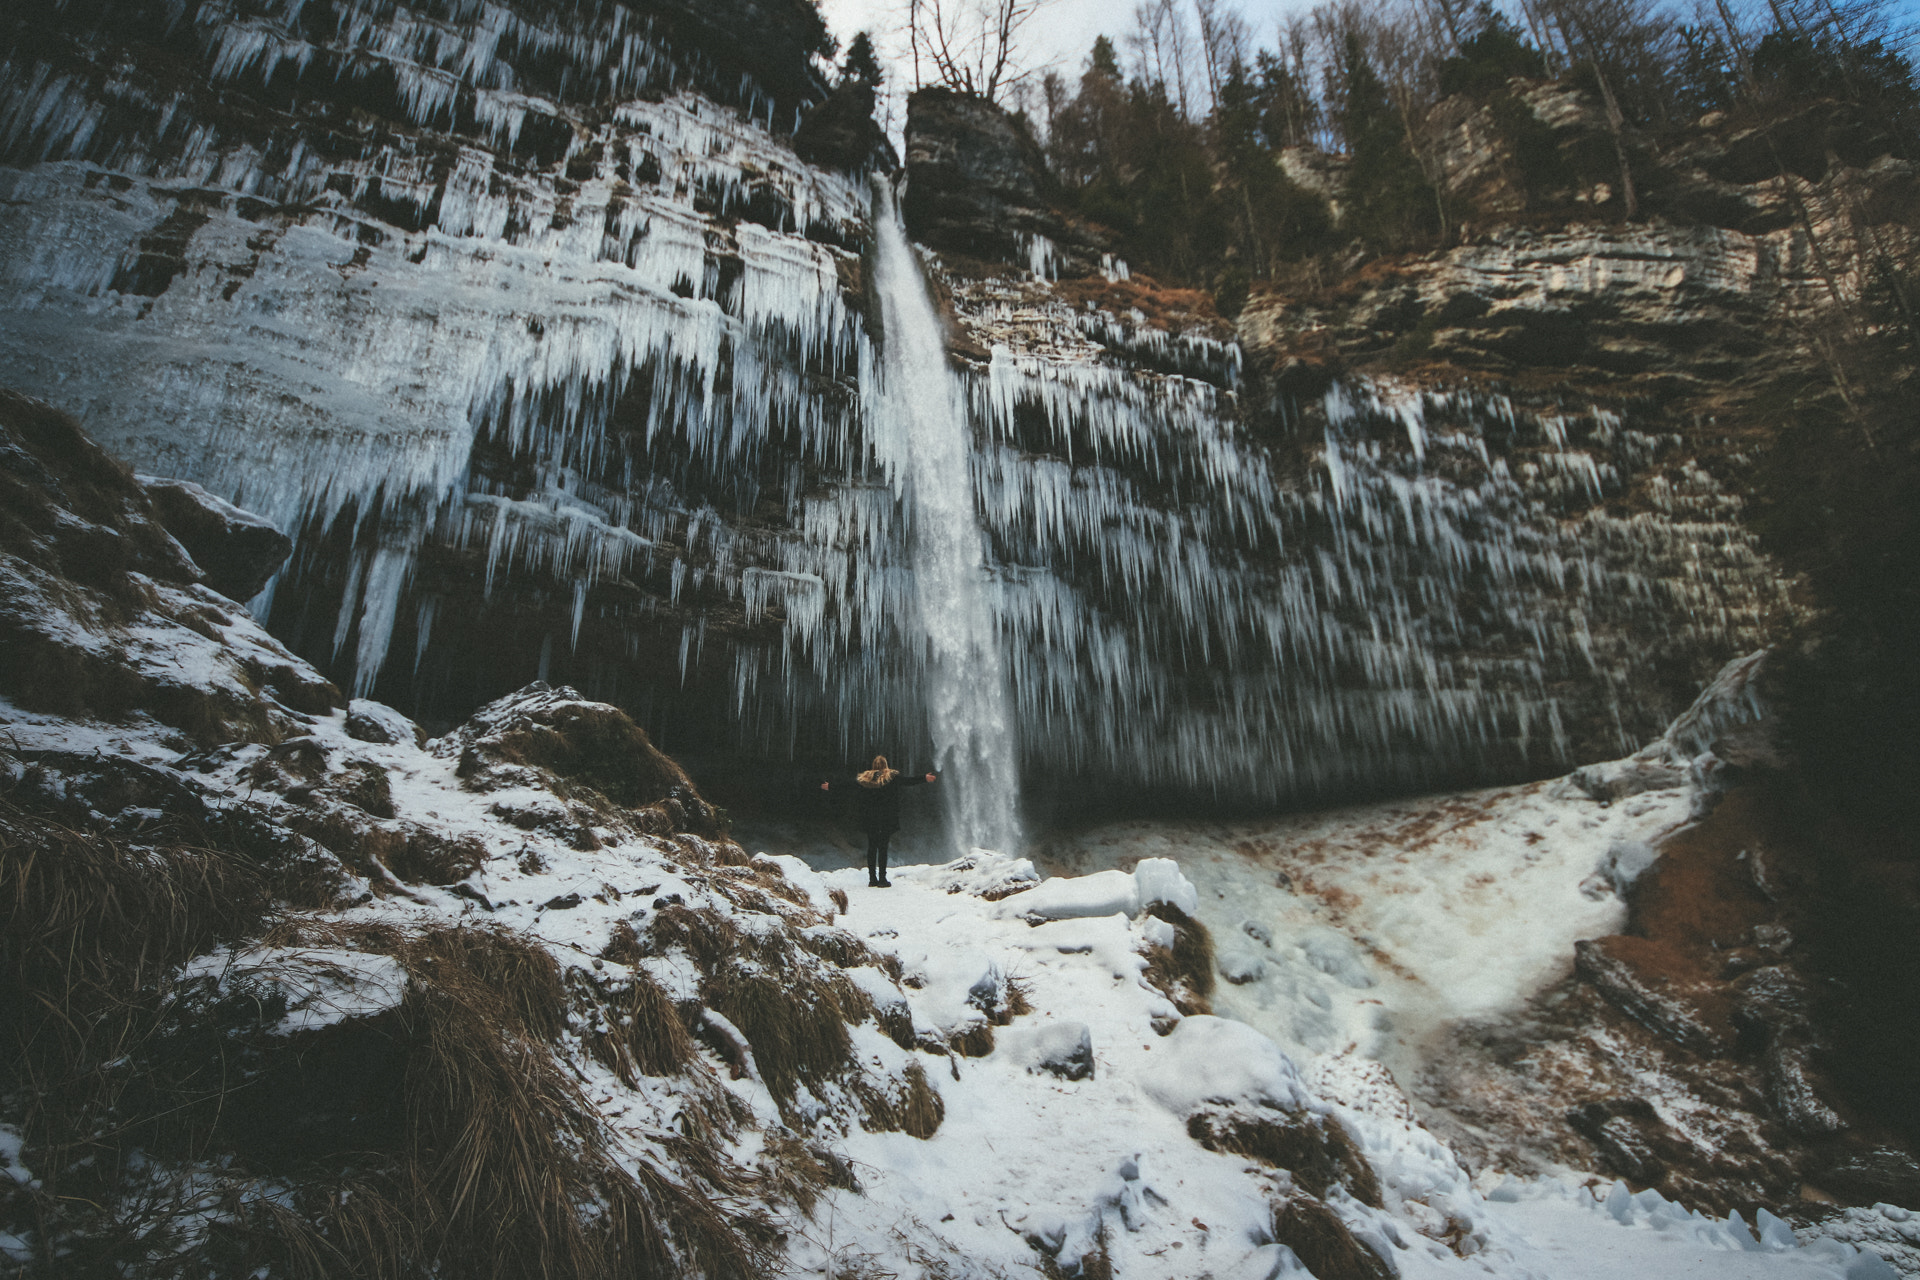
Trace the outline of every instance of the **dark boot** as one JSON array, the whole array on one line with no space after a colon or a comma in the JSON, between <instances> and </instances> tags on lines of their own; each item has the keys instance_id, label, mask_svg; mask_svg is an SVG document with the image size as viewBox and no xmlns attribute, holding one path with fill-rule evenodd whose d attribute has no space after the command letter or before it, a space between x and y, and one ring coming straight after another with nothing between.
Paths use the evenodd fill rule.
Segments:
<instances>
[{"instance_id":1,"label":"dark boot","mask_svg":"<svg viewBox=\"0 0 1920 1280\"><path fill-rule=\"evenodd\" d=\"M869 887L879 887L883 882L882 860L871 841L867 853L867 866L869 877Z\"/></svg>"},{"instance_id":2,"label":"dark boot","mask_svg":"<svg viewBox=\"0 0 1920 1280\"><path fill-rule=\"evenodd\" d=\"M877 883L879 887L891 887L891 883L887 876L888 844L884 839L880 844L877 853Z\"/></svg>"}]
</instances>

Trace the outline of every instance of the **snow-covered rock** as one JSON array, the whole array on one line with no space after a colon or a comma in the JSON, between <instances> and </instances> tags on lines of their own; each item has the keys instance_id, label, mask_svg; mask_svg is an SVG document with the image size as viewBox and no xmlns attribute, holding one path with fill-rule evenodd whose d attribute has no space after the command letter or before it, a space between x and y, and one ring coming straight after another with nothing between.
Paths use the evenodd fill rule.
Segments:
<instances>
[{"instance_id":1,"label":"snow-covered rock","mask_svg":"<svg viewBox=\"0 0 1920 1280\"><path fill-rule=\"evenodd\" d=\"M248 601L260 593L281 567L293 548L293 540L268 520L217 497L191 481L142 475L135 477L155 507L164 526L182 544L206 575L210 587L237 601Z\"/></svg>"},{"instance_id":2,"label":"snow-covered rock","mask_svg":"<svg viewBox=\"0 0 1920 1280\"><path fill-rule=\"evenodd\" d=\"M1049 878L1027 892L1005 902L1000 909L1004 914L1034 921L1058 920L1115 915L1132 916L1140 911L1139 885L1132 874L1116 870L1106 870L1083 876Z\"/></svg>"},{"instance_id":3,"label":"snow-covered rock","mask_svg":"<svg viewBox=\"0 0 1920 1280\"><path fill-rule=\"evenodd\" d=\"M1297 1069L1273 1041L1242 1022L1198 1014L1184 1018L1162 1042L1163 1055L1142 1078L1142 1087L1153 1099L1183 1119L1205 1103L1235 1104L1244 1102L1294 1111L1310 1104Z\"/></svg>"},{"instance_id":4,"label":"snow-covered rock","mask_svg":"<svg viewBox=\"0 0 1920 1280\"><path fill-rule=\"evenodd\" d=\"M424 742L425 736L417 725L397 710L380 703L365 699L351 699L348 704L345 728L348 736L365 742L389 745Z\"/></svg>"},{"instance_id":5,"label":"snow-covered rock","mask_svg":"<svg viewBox=\"0 0 1920 1280\"><path fill-rule=\"evenodd\" d=\"M1089 1027L1085 1023L1062 1020L1039 1025L1018 1027L999 1037L995 1054L1005 1054L1011 1061L1024 1062L1029 1071L1043 1071L1067 1080L1091 1079L1095 1070L1094 1048Z\"/></svg>"}]
</instances>

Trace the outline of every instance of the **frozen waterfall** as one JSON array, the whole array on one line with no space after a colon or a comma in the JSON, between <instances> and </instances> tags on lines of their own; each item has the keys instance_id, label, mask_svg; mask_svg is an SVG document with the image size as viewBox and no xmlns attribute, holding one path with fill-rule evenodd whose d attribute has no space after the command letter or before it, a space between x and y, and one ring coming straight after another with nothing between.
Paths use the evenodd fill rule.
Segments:
<instances>
[{"instance_id":1,"label":"frozen waterfall","mask_svg":"<svg viewBox=\"0 0 1920 1280\"><path fill-rule=\"evenodd\" d=\"M977 846L1009 851L1018 847L1018 750L1006 666L986 569L985 537L976 510L972 472L973 445L965 397L949 364L943 329L909 242L890 186L876 182L874 291L880 301L883 335L878 379L868 383L869 415L875 451L899 493L910 531L908 540L926 652L926 698L938 765L946 774L950 836L959 850Z\"/></svg>"}]
</instances>

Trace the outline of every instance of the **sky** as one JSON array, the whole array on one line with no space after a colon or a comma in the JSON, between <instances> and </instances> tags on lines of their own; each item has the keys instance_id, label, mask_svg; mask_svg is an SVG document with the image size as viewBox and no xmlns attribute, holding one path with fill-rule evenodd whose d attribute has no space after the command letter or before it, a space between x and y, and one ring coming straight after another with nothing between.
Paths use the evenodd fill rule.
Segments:
<instances>
[{"instance_id":1,"label":"sky","mask_svg":"<svg viewBox=\"0 0 1920 1280\"><path fill-rule=\"evenodd\" d=\"M1078 78L1094 39L1103 33L1118 41L1133 23L1134 0L1048 0L1023 33L1028 65L1040 71L1050 66L1070 82ZM821 9L843 47L857 30L871 30L884 58L904 59L904 40L893 34L904 25L905 0L821 0ZM1237 7L1250 26L1256 46L1273 47L1278 23L1284 13L1310 8L1313 0L1243 0ZM1920 0L1890 0L1891 17L1909 28L1920 26ZM1745 9L1749 4L1735 0L1735 8ZM889 87L898 92L900 83ZM1848 0L1837 0L1844 8Z\"/></svg>"},{"instance_id":2,"label":"sky","mask_svg":"<svg viewBox=\"0 0 1920 1280\"><path fill-rule=\"evenodd\" d=\"M1055 69L1070 82L1077 80L1094 40L1103 33L1118 42L1133 23L1134 0L1048 0L1044 8L1032 18L1021 35L1026 64L1036 70ZM892 34L904 26L904 0L821 0L821 9L842 46L860 29L871 31L883 57L904 58L904 41ZM1237 6L1252 28L1256 45L1273 46L1279 17L1286 10L1309 7L1311 0L1248 0Z\"/></svg>"}]
</instances>

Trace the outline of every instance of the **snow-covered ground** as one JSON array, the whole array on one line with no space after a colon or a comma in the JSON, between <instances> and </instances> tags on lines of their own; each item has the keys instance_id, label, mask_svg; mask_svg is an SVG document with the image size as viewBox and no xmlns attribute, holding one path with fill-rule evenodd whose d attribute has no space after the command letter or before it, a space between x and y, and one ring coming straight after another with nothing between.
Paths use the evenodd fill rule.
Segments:
<instances>
[{"instance_id":1,"label":"snow-covered ground","mask_svg":"<svg viewBox=\"0 0 1920 1280\"><path fill-rule=\"evenodd\" d=\"M892 889L867 889L860 871L828 871L820 879L850 897L842 924L901 959L917 1017L937 1019L964 1002L965 990L996 970L1023 985L1033 1009L999 1030L996 1051L939 1073L947 1120L928 1141L892 1134L856 1134L847 1145L865 1194L840 1193L821 1206L794 1261L797 1274L829 1274L864 1260L891 1274L906 1262L942 1260L957 1274L1023 1274L1037 1260L1025 1237L1059 1243L1063 1259L1104 1241L1115 1275L1259 1280L1304 1273L1272 1236L1273 1200L1288 1191L1289 1177L1246 1157L1207 1151L1188 1136L1185 1118L1208 1099L1245 1104L1261 1097L1336 1116L1354 1133L1380 1178L1384 1208L1373 1209L1336 1190L1326 1198L1357 1239L1384 1254L1404 1277L1476 1274L1561 1280L1649 1277L1891 1277L1879 1259L1827 1240L1799 1248L1786 1224L1765 1218L1757 1236L1744 1222L1711 1220L1616 1184L1565 1179L1476 1188L1445 1147L1419 1127L1383 1071L1351 1052L1288 1058L1250 1027L1225 1019L1188 1017L1163 1039L1152 1028L1166 1001L1137 980L1153 921L1116 912L1028 923L1021 893L995 903L956 888L953 868L928 865L895 870ZM1035 1067L1034 1045L1078 1038L1083 1027L1092 1046L1092 1076L1070 1081ZM1049 880L1030 894L1080 898L1088 910L1125 903L1103 876L1075 883ZM1476 999L1493 999L1524 972L1518 962ZM1200 884L1212 893L1226 881L1202 863Z\"/></svg>"},{"instance_id":2,"label":"snow-covered ground","mask_svg":"<svg viewBox=\"0 0 1920 1280\"><path fill-rule=\"evenodd\" d=\"M610 824L570 838L554 795L503 776L480 791L462 770L463 746L543 708L587 707L567 691L527 691L446 739L415 747L406 722L374 704L354 703L358 738L342 712L310 719L307 739L335 772L381 766L398 815L491 851L460 886L396 885L335 917L422 929L482 919L544 944L565 969L605 982L629 970L606 953L622 921L648 922L670 898L734 918L743 931L845 929L900 969L853 959L843 971L883 1015L850 1028L856 1074L883 1086L923 1070L945 1113L929 1138L866 1127L832 1084L801 1091L783 1113L736 1030L737 1072L706 1048L692 1073L626 1084L567 1038L563 1049L621 1159L656 1159L682 1089L729 1089L755 1121L727 1140L726 1160L750 1165L765 1138L796 1117L847 1162L859 1189L826 1191L809 1215L785 1205L785 1275L975 1277L1097 1274L1103 1256L1113 1276L1253 1280L1308 1274L1284 1240L1287 1205L1319 1204L1399 1278L1483 1275L1544 1280L1626 1280L1648 1275L1760 1280L1882 1280L1894 1274L1876 1257L1830 1239L1801 1245L1783 1222L1715 1221L1600 1179L1475 1180L1415 1118L1388 1070L1449 1019L1499 1009L1553 975L1570 939L1617 924L1618 899L1590 873L1685 813L1681 792L1653 793L1607 807L1546 784L1234 827L1121 824L1050 846L1053 859L1089 873L1041 879L1028 861L995 855L894 869L892 888L869 889L859 869L816 870L785 849L759 847L744 875L788 882L811 907L749 912L685 862L691 837L656 840ZM391 1008L408 980L389 959L320 946L271 952L248 946L189 963L184 977L271 979L288 991L289 1032ZM1378 1184L1377 1196L1353 1179L1315 1186L1303 1171L1201 1144L1202 1121L1219 1116L1349 1132ZM1144 977L1150 950L1170 944L1174 927L1146 910L1163 901L1215 924L1225 970L1266 972L1218 991L1221 1016L1185 1016ZM179 769L141 727L87 726L3 708L13 751L99 751ZM238 794L273 752L251 745L196 758L199 778ZM676 952L638 962L677 1000L703 1000L699 976ZM880 1028L910 1022L912 1049ZM721 1040L733 1024L705 1013ZM288 804L257 791L249 804Z\"/></svg>"},{"instance_id":3,"label":"snow-covered ground","mask_svg":"<svg viewBox=\"0 0 1920 1280\"><path fill-rule=\"evenodd\" d=\"M1381 1062L1404 1081L1438 1032L1460 1019L1505 1013L1572 967L1573 941L1618 932L1626 916L1609 867L1625 867L1688 817L1689 793L1684 787L1648 792L1604 806L1562 780L1450 795L1407 799L1236 824L1135 821L1108 825L1046 842L1042 862L1064 872L1128 866L1141 857L1172 857L1199 888L1197 915L1214 934L1222 979L1213 999L1216 1011L1255 1025L1298 1057L1350 1051Z\"/></svg>"}]
</instances>

